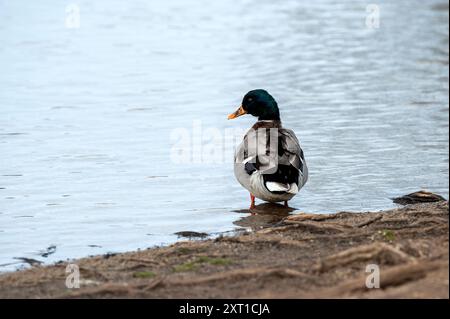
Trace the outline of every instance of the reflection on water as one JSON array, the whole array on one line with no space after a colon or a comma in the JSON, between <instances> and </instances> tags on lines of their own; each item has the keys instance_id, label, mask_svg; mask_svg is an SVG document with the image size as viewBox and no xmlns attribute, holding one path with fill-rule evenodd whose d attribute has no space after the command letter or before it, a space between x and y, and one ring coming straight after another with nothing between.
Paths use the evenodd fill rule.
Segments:
<instances>
[{"instance_id":1,"label":"reflection on water","mask_svg":"<svg viewBox=\"0 0 450 319\"><path fill-rule=\"evenodd\" d=\"M265 88L278 99L285 125L295 130L302 142L310 169L310 181L290 205L306 212L357 211L393 207L390 198L425 188L448 197L448 4L442 1L380 1L380 29L368 29L365 24L367 3L359 1L282 2L248 0L230 5L223 1L135 1L131 4L115 0L104 2L80 1L80 29L65 29L65 6L51 1L28 2L23 1L0 1L0 61L3 69L0 75L0 264L14 263L14 257L50 262L71 257L142 248L174 241L178 231L216 232L232 230L243 215L234 211L248 207L248 195L233 178L232 163L175 164L170 161L170 134L177 127L191 128L194 121L223 130L235 127L247 129L254 119L242 118L232 123L226 121L226 115L235 109L243 94L254 88ZM14 269L14 264L1 269Z\"/></svg>"},{"instance_id":2,"label":"reflection on water","mask_svg":"<svg viewBox=\"0 0 450 319\"><path fill-rule=\"evenodd\" d=\"M288 216L296 210L295 208L287 207L283 205L276 203L264 203L257 205L250 210L246 209L238 210L237 212L246 214L246 216L239 219L234 222L235 225L251 230L255 231L268 226L273 226L280 222L284 218Z\"/></svg>"}]
</instances>

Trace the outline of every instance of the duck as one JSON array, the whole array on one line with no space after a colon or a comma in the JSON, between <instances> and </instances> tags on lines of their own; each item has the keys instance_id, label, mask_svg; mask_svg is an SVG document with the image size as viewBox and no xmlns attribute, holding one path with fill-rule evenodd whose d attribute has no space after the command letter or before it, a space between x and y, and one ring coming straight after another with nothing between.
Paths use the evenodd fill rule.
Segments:
<instances>
[{"instance_id":1,"label":"duck","mask_svg":"<svg viewBox=\"0 0 450 319\"><path fill-rule=\"evenodd\" d=\"M255 198L272 203L284 202L284 206L288 207L288 201L298 194L300 190L306 183L308 179L308 171L303 150L297 137L293 130L283 127L280 117L280 111L277 103L273 96L263 89L250 90L243 98L241 104L235 112L227 116L230 121L244 115L249 115L257 117L257 122L250 128L237 148L234 157L234 174L237 180L250 194L250 209L255 209Z\"/></svg>"}]
</instances>

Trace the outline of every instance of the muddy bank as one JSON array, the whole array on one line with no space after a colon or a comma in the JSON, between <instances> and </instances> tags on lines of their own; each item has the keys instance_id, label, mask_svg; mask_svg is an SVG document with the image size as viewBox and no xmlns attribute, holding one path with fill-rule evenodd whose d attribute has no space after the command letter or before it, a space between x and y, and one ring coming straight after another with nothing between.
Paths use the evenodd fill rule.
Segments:
<instances>
[{"instance_id":1,"label":"muddy bank","mask_svg":"<svg viewBox=\"0 0 450 319\"><path fill-rule=\"evenodd\" d=\"M436 203L413 204L397 209L378 212L357 213L341 212L333 215L301 214L289 215L290 211L278 206L265 204L257 207L256 214L244 218L238 223L244 227L251 227L253 232L198 241L182 241L168 247L148 249L143 251L81 259L73 262L80 268L80 289L66 289L66 263L45 267L37 266L24 271L0 275L0 298L108 298L112 297L139 298L374 298L449 298L448 267L449 254L448 201L441 201ZM367 264L378 264L380 272L380 289L366 289Z\"/></svg>"}]
</instances>

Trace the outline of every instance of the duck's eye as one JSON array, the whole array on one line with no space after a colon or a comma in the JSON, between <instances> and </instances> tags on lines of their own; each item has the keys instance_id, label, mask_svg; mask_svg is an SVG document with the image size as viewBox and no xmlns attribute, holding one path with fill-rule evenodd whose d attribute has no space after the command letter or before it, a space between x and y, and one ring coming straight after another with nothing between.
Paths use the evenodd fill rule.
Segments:
<instances>
[{"instance_id":1,"label":"duck's eye","mask_svg":"<svg viewBox=\"0 0 450 319\"><path fill-rule=\"evenodd\" d=\"M248 97L247 102L252 102L253 100L253 98L249 98Z\"/></svg>"}]
</instances>

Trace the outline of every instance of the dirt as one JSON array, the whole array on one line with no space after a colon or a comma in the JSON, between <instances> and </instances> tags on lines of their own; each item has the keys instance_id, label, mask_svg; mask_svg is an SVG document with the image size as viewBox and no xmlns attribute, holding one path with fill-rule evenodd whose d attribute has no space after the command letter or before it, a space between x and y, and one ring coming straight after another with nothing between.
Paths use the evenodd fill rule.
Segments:
<instances>
[{"instance_id":1,"label":"dirt","mask_svg":"<svg viewBox=\"0 0 450 319\"><path fill-rule=\"evenodd\" d=\"M72 261L80 269L80 289L70 289L66 287L66 262L48 266L35 265L31 269L0 275L0 298L449 298L449 254L448 201L441 201L436 203L411 204L402 208L378 212L355 213L343 212L327 215L301 213L290 215L291 210L272 204L259 205L250 215L241 219L237 224L253 230L233 236L222 236L212 239L182 241L170 246L120 254L99 256ZM366 272L368 265L377 265L380 275L379 288L367 288L366 281L371 272Z\"/></svg>"}]
</instances>

